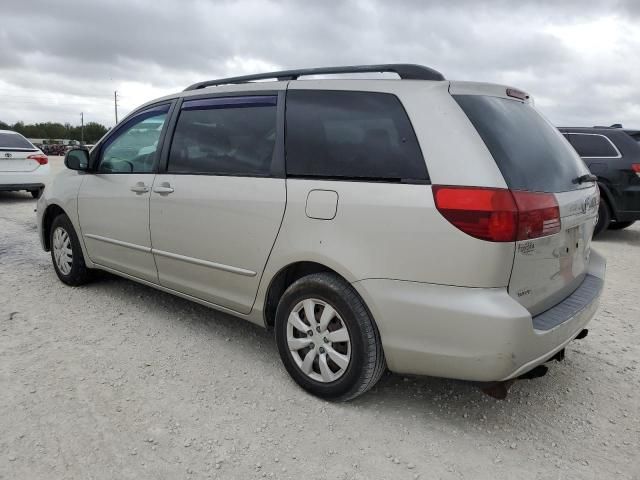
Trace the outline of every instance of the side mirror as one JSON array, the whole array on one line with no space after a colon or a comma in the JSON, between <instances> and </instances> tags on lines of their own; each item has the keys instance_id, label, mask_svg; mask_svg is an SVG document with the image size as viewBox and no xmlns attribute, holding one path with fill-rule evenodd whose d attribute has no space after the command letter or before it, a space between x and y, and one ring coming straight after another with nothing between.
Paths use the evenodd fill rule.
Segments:
<instances>
[{"instance_id":1,"label":"side mirror","mask_svg":"<svg viewBox=\"0 0 640 480\"><path fill-rule=\"evenodd\" d=\"M87 171L89 168L89 153L87 149L83 148L74 148L65 153L65 166L69 169L79 171Z\"/></svg>"}]
</instances>

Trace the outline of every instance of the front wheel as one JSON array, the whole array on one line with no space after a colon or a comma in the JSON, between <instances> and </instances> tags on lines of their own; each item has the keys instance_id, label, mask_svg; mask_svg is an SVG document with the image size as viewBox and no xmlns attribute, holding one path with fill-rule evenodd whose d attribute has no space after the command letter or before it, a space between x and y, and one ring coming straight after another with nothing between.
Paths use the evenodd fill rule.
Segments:
<instances>
[{"instance_id":1,"label":"front wheel","mask_svg":"<svg viewBox=\"0 0 640 480\"><path fill-rule=\"evenodd\" d=\"M301 387L313 394L325 399L343 401L355 398L374 386L387 368L378 331L363 302L351 285L336 275L329 273L317 273L300 278L287 289L279 302L276 314L275 335L280 356L288 372Z\"/></svg>"},{"instance_id":2,"label":"front wheel","mask_svg":"<svg viewBox=\"0 0 640 480\"><path fill-rule=\"evenodd\" d=\"M65 214L60 214L53 220L50 233L50 238L51 256L54 268L59 279L64 283L71 286L78 286L84 284L89 280L90 272L85 263L81 247L77 236L70 220Z\"/></svg>"}]
</instances>

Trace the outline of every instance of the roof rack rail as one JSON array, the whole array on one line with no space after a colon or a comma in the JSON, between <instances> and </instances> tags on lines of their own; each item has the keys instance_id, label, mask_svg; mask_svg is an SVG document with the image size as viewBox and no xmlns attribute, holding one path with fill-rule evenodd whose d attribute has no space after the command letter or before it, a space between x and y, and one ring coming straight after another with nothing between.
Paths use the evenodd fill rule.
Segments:
<instances>
[{"instance_id":1,"label":"roof rack rail","mask_svg":"<svg viewBox=\"0 0 640 480\"><path fill-rule=\"evenodd\" d=\"M225 78L200 82L191 85L184 90L190 91L218 85L245 83L258 80L275 79L280 81L291 80L296 80L301 76L330 74L369 73L392 72L398 74L401 79L416 80L432 80L441 81L446 79L440 72L428 67L414 64L381 64L377 65L363 65L313 68L280 71L258 74Z\"/></svg>"},{"instance_id":2,"label":"roof rack rail","mask_svg":"<svg viewBox=\"0 0 640 480\"><path fill-rule=\"evenodd\" d=\"M606 129L610 128L612 129L619 128L619 129L623 128L622 124L618 123L608 126L596 125L592 128L601 128Z\"/></svg>"}]
</instances>

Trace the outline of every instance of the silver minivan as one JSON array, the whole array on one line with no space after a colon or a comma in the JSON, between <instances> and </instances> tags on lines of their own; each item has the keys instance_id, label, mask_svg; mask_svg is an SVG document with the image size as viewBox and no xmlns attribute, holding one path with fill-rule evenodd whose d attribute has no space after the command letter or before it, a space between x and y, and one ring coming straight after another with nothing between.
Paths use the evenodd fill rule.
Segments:
<instances>
[{"instance_id":1,"label":"silver minivan","mask_svg":"<svg viewBox=\"0 0 640 480\"><path fill-rule=\"evenodd\" d=\"M448 81L439 72L423 66L397 64L284 71L203 82L141 106L110 131L91 150L75 149L66 154L66 170L57 175L38 202L38 222L42 245L51 255L56 273L62 282L73 286L85 283L94 269L105 270L273 329L282 362L301 387L323 398L346 401L372 388L386 369L399 373L438 376L484 382L508 382L559 356L570 341L585 335L585 326L595 313L604 281L605 260L590 247L600 197L593 177L565 138L537 112L529 95L514 88L490 84ZM399 79L335 78L342 73L395 72Z\"/></svg>"}]
</instances>

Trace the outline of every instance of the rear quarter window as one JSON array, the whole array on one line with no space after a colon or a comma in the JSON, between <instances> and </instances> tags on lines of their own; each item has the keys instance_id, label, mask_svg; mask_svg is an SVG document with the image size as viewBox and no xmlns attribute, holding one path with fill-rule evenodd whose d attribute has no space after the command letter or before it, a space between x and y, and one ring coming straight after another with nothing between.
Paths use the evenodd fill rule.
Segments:
<instances>
[{"instance_id":1,"label":"rear quarter window","mask_svg":"<svg viewBox=\"0 0 640 480\"><path fill-rule=\"evenodd\" d=\"M286 167L288 176L392 182L411 181L427 182L428 178L424 160L410 121L399 99L394 95L382 93L335 91L291 90L287 92L286 115Z\"/></svg>"},{"instance_id":2,"label":"rear quarter window","mask_svg":"<svg viewBox=\"0 0 640 480\"><path fill-rule=\"evenodd\" d=\"M611 157L612 158L616 158L620 156L620 154L611 141L606 136L599 134L569 133L569 139L572 145L580 156L586 158L592 157L601 158Z\"/></svg>"},{"instance_id":3,"label":"rear quarter window","mask_svg":"<svg viewBox=\"0 0 640 480\"><path fill-rule=\"evenodd\" d=\"M557 193L582 188L574 179L589 172L585 165L559 131L541 116L534 108L523 102L503 98L477 95L454 95L453 97L465 113L487 146L510 189L519 190Z\"/></svg>"}]
</instances>

